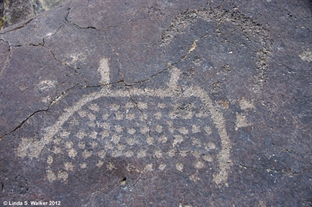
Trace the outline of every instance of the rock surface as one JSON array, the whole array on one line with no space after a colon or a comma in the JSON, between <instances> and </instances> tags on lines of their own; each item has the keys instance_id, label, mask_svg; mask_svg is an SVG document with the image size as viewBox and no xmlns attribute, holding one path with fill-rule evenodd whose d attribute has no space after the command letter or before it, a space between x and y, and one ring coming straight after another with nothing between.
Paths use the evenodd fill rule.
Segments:
<instances>
[{"instance_id":1,"label":"rock surface","mask_svg":"<svg viewBox=\"0 0 312 207\"><path fill-rule=\"evenodd\" d=\"M63 2L65 2L65 0L0 0L0 29L13 25L22 21L28 18L32 18L38 14L39 14L50 9Z\"/></svg>"},{"instance_id":2,"label":"rock surface","mask_svg":"<svg viewBox=\"0 0 312 207\"><path fill-rule=\"evenodd\" d=\"M20 201L56 202L62 206L258 206L312 206L312 129L312 6L309 0L261 1L239 0L235 1L151 0L94 0L90 1L74 0L65 3L35 17L0 31L0 200L2 205Z\"/></svg>"}]
</instances>

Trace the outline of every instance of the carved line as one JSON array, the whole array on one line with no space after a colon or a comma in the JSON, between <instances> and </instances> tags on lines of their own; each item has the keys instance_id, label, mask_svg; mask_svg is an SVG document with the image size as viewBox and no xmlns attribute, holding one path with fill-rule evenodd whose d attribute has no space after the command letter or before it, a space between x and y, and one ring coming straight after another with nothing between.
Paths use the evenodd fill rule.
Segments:
<instances>
[{"instance_id":1,"label":"carved line","mask_svg":"<svg viewBox=\"0 0 312 207\"><path fill-rule=\"evenodd\" d=\"M84 97L77 102L71 107L65 109L63 114L59 118L57 122L52 126L50 127L44 137L39 141L41 143L37 147L33 154L29 156L38 158L45 145L51 142L53 137L67 120L76 112L78 111L85 105L92 101L102 97L129 97L132 95L142 95L155 97L159 97L161 93L162 97L172 97L173 93L171 89L177 82L178 77L180 72L176 67L171 72L170 86L167 90L153 89L146 89L144 90L135 88L129 92L122 90L113 91L106 87L101 90L97 92L92 93ZM223 115L220 111L216 110L213 105L212 101L206 92L201 88L196 86L192 86L184 91L183 96L186 97L192 97L192 96L200 98L205 106L210 111L212 119L217 129L221 139L221 144L222 148L218 154L217 157L219 164L219 173L214 175L213 178L216 184L220 184L226 182L228 178L228 171L231 166L230 154L231 146L231 142L228 135L226 131L225 122Z\"/></svg>"}]
</instances>

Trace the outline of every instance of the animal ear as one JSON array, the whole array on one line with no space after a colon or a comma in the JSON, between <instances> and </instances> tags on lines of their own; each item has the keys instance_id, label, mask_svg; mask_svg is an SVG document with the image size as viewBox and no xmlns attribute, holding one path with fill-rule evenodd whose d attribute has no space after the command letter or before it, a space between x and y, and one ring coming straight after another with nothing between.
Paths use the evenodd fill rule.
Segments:
<instances>
[{"instance_id":1,"label":"animal ear","mask_svg":"<svg viewBox=\"0 0 312 207\"><path fill-rule=\"evenodd\" d=\"M100 84L101 84L105 85L110 83L110 70L108 62L108 61L109 60L104 58L100 60L99 65L98 72L100 73L101 77Z\"/></svg>"},{"instance_id":2,"label":"animal ear","mask_svg":"<svg viewBox=\"0 0 312 207\"><path fill-rule=\"evenodd\" d=\"M172 66L169 70L170 74L170 78L168 86L170 87L168 88L174 88L178 85L178 81L180 77L181 72L180 71L178 68L173 66L173 68Z\"/></svg>"}]
</instances>

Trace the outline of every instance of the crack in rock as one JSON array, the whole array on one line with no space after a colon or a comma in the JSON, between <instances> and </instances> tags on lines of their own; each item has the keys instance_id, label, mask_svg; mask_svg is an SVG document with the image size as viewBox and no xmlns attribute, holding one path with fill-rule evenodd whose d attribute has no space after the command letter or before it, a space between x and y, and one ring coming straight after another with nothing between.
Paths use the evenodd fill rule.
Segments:
<instances>
[{"instance_id":1,"label":"crack in rock","mask_svg":"<svg viewBox=\"0 0 312 207\"><path fill-rule=\"evenodd\" d=\"M78 85L79 84L75 84L75 85L69 88L64 91L59 95L51 101L50 102L47 108L45 109L36 110L36 111L32 113L25 119L14 128L14 129L7 133L1 136L0 137L0 141L6 136L12 133L13 133L19 129L32 117L36 114L42 112L47 112L52 105L53 105L60 100L72 89Z\"/></svg>"},{"instance_id":2,"label":"crack in rock","mask_svg":"<svg viewBox=\"0 0 312 207\"><path fill-rule=\"evenodd\" d=\"M30 19L24 21L19 24L11 26L1 31L0 30L0 34L4 34L10 32L18 30L26 26L36 18L37 17L33 17L29 18Z\"/></svg>"}]
</instances>

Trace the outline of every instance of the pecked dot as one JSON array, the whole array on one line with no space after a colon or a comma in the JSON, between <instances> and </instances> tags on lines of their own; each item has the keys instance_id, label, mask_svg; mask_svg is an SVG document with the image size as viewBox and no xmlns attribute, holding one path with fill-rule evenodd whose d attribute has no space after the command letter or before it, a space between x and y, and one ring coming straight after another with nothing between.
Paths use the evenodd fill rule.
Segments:
<instances>
[{"instance_id":1,"label":"pecked dot","mask_svg":"<svg viewBox=\"0 0 312 207\"><path fill-rule=\"evenodd\" d=\"M193 125L192 128L192 133L196 133L200 132L200 127L195 125Z\"/></svg>"},{"instance_id":2,"label":"pecked dot","mask_svg":"<svg viewBox=\"0 0 312 207\"><path fill-rule=\"evenodd\" d=\"M172 149L167 152L167 153L169 157L174 157L175 155L175 151L176 150Z\"/></svg>"},{"instance_id":3,"label":"pecked dot","mask_svg":"<svg viewBox=\"0 0 312 207\"><path fill-rule=\"evenodd\" d=\"M126 115L126 119L131 120L135 119L135 114L131 113L127 114Z\"/></svg>"},{"instance_id":4,"label":"pecked dot","mask_svg":"<svg viewBox=\"0 0 312 207\"><path fill-rule=\"evenodd\" d=\"M119 133L123 131L123 128L119 125L115 125L115 129L117 133Z\"/></svg>"},{"instance_id":5,"label":"pecked dot","mask_svg":"<svg viewBox=\"0 0 312 207\"><path fill-rule=\"evenodd\" d=\"M122 120L123 118L123 114L122 113L118 111L118 112L115 113L116 120Z\"/></svg>"},{"instance_id":6,"label":"pecked dot","mask_svg":"<svg viewBox=\"0 0 312 207\"><path fill-rule=\"evenodd\" d=\"M88 107L89 109L95 112L98 112L99 110L99 106L96 104L90 104Z\"/></svg>"},{"instance_id":7,"label":"pecked dot","mask_svg":"<svg viewBox=\"0 0 312 207\"><path fill-rule=\"evenodd\" d=\"M154 139L151 137L147 137L146 141L148 145L153 145L154 143Z\"/></svg>"},{"instance_id":8,"label":"pecked dot","mask_svg":"<svg viewBox=\"0 0 312 207\"><path fill-rule=\"evenodd\" d=\"M148 171L149 172L153 171L153 164L147 164L144 169L144 171Z\"/></svg>"},{"instance_id":9,"label":"pecked dot","mask_svg":"<svg viewBox=\"0 0 312 207\"><path fill-rule=\"evenodd\" d=\"M122 156L122 151L120 150L114 150L111 155L113 156L111 157L118 157Z\"/></svg>"},{"instance_id":10,"label":"pecked dot","mask_svg":"<svg viewBox=\"0 0 312 207\"><path fill-rule=\"evenodd\" d=\"M97 138L97 133L98 132L94 131L90 134L90 138L95 139Z\"/></svg>"},{"instance_id":11,"label":"pecked dot","mask_svg":"<svg viewBox=\"0 0 312 207\"><path fill-rule=\"evenodd\" d=\"M137 131L135 129L131 128L129 129L128 129L127 133L128 131L128 134L132 135Z\"/></svg>"},{"instance_id":12,"label":"pecked dot","mask_svg":"<svg viewBox=\"0 0 312 207\"><path fill-rule=\"evenodd\" d=\"M74 169L74 168L73 164L69 162L65 162L64 165L65 170L68 171L73 171Z\"/></svg>"},{"instance_id":13,"label":"pecked dot","mask_svg":"<svg viewBox=\"0 0 312 207\"><path fill-rule=\"evenodd\" d=\"M68 137L70 134L70 132L65 131L61 131L63 132L60 132L60 137L63 138L68 138Z\"/></svg>"},{"instance_id":14,"label":"pecked dot","mask_svg":"<svg viewBox=\"0 0 312 207\"><path fill-rule=\"evenodd\" d=\"M204 168L204 163L200 161L197 161L195 164L195 168L200 169Z\"/></svg>"},{"instance_id":15,"label":"pecked dot","mask_svg":"<svg viewBox=\"0 0 312 207\"><path fill-rule=\"evenodd\" d=\"M164 164L160 164L158 168L159 168L159 170L163 171L165 169L166 165Z\"/></svg>"},{"instance_id":16,"label":"pecked dot","mask_svg":"<svg viewBox=\"0 0 312 207\"><path fill-rule=\"evenodd\" d=\"M149 128L146 126L145 126L141 128L140 131L142 134L147 134L145 133L149 132Z\"/></svg>"},{"instance_id":17,"label":"pecked dot","mask_svg":"<svg viewBox=\"0 0 312 207\"><path fill-rule=\"evenodd\" d=\"M180 127L182 128L178 128L180 129L178 130L181 134L185 135L188 134L188 130L184 127Z\"/></svg>"},{"instance_id":18,"label":"pecked dot","mask_svg":"<svg viewBox=\"0 0 312 207\"><path fill-rule=\"evenodd\" d=\"M192 141L192 145L199 147L201 147L201 141L199 139L195 138L193 138Z\"/></svg>"},{"instance_id":19,"label":"pecked dot","mask_svg":"<svg viewBox=\"0 0 312 207\"><path fill-rule=\"evenodd\" d=\"M85 147L85 143L81 142L80 143L79 141L78 146L80 149L84 149Z\"/></svg>"},{"instance_id":20,"label":"pecked dot","mask_svg":"<svg viewBox=\"0 0 312 207\"><path fill-rule=\"evenodd\" d=\"M89 120L92 121L96 120L96 116L94 114L90 113L88 115Z\"/></svg>"},{"instance_id":21,"label":"pecked dot","mask_svg":"<svg viewBox=\"0 0 312 207\"><path fill-rule=\"evenodd\" d=\"M117 134L113 135L111 140L114 144L118 144L120 140L121 136L119 135L115 135Z\"/></svg>"},{"instance_id":22,"label":"pecked dot","mask_svg":"<svg viewBox=\"0 0 312 207\"><path fill-rule=\"evenodd\" d=\"M114 148L112 144L113 143L106 143L104 147L106 151L107 150L112 150Z\"/></svg>"},{"instance_id":23,"label":"pecked dot","mask_svg":"<svg viewBox=\"0 0 312 207\"><path fill-rule=\"evenodd\" d=\"M162 131L162 126L158 125L157 125L155 130L157 131L155 132L161 133Z\"/></svg>"},{"instance_id":24,"label":"pecked dot","mask_svg":"<svg viewBox=\"0 0 312 207\"><path fill-rule=\"evenodd\" d=\"M108 130L103 130L101 133L101 138L103 139L107 137L109 137L110 134Z\"/></svg>"},{"instance_id":25,"label":"pecked dot","mask_svg":"<svg viewBox=\"0 0 312 207\"><path fill-rule=\"evenodd\" d=\"M203 157L203 161L204 160L208 162L213 162L213 158L212 160L211 156L207 155L204 155Z\"/></svg>"},{"instance_id":26,"label":"pecked dot","mask_svg":"<svg viewBox=\"0 0 312 207\"><path fill-rule=\"evenodd\" d=\"M74 149L72 148L68 150L68 156L72 158L73 158L77 155L77 151Z\"/></svg>"},{"instance_id":27,"label":"pecked dot","mask_svg":"<svg viewBox=\"0 0 312 207\"><path fill-rule=\"evenodd\" d=\"M80 130L79 132L78 130L78 134L77 132L76 137L80 138L78 139L83 139L86 135L86 133L85 132Z\"/></svg>"},{"instance_id":28,"label":"pecked dot","mask_svg":"<svg viewBox=\"0 0 312 207\"><path fill-rule=\"evenodd\" d=\"M212 132L211 128L208 126L207 125L204 129L209 136Z\"/></svg>"},{"instance_id":29,"label":"pecked dot","mask_svg":"<svg viewBox=\"0 0 312 207\"><path fill-rule=\"evenodd\" d=\"M182 172L184 167L182 163L177 163L176 165L176 169L181 172Z\"/></svg>"},{"instance_id":30,"label":"pecked dot","mask_svg":"<svg viewBox=\"0 0 312 207\"><path fill-rule=\"evenodd\" d=\"M82 163L81 165L80 163L80 168L83 169L84 169L88 166L87 165L86 163Z\"/></svg>"},{"instance_id":31,"label":"pecked dot","mask_svg":"<svg viewBox=\"0 0 312 207\"><path fill-rule=\"evenodd\" d=\"M103 161L102 161L100 159L96 165L99 169L104 163Z\"/></svg>"},{"instance_id":32,"label":"pecked dot","mask_svg":"<svg viewBox=\"0 0 312 207\"><path fill-rule=\"evenodd\" d=\"M49 164L50 166L53 162L53 158L50 154L47 159L48 166Z\"/></svg>"},{"instance_id":33,"label":"pecked dot","mask_svg":"<svg viewBox=\"0 0 312 207\"><path fill-rule=\"evenodd\" d=\"M154 116L157 120L161 119L162 115L160 112L158 112L154 114Z\"/></svg>"},{"instance_id":34,"label":"pecked dot","mask_svg":"<svg viewBox=\"0 0 312 207\"><path fill-rule=\"evenodd\" d=\"M216 149L216 145L212 142L210 142L206 144L205 149L209 151L209 150L213 150Z\"/></svg>"},{"instance_id":35,"label":"pecked dot","mask_svg":"<svg viewBox=\"0 0 312 207\"><path fill-rule=\"evenodd\" d=\"M96 148L98 145L98 143L96 142L91 142L91 146L92 148Z\"/></svg>"},{"instance_id":36,"label":"pecked dot","mask_svg":"<svg viewBox=\"0 0 312 207\"><path fill-rule=\"evenodd\" d=\"M162 103L158 103L158 105L157 106L162 109L166 107L166 104Z\"/></svg>"},{"instance_id":37,"label":"pecked dot","mask_svg":"<svg viewBox=\"0 0 312 207\"><path fill-rule=\"evenodd\" d=\"M144 158L146 155L146 150L141 150L137 153L137 157L140 158Z\"/></svg>"},{"instance_id":38,"label":"pecked dot","mask_svg":"<svg viewBox=\"0 0 312 207\"><path fill-rule=\"evenodd\" d=\"M164 136L160 137L158 140L158 142L163 143L163 144L167 142L168 138Z\"/></svg>"},{"instance_id":39,"label":"pecked dot","mask_svg":"<svg viewBox=\"0 0 312 207\"><path fill-rule=\"evenodd\" d=\"M109 116L109 115L110 114L106 113L102 115L102 119L105 120L107 120Z\"/></svg>"},{"instance_id":40,"label":"pecked dot","mask_svg":"<svg viewBox=\"0 0 312 207\"><path fill-rule=\"evenodd\" d=\"M73 142L69 141L67 142L66 143L66 148L70 149L71 148L73 147Z\"/></svg>"},{"instance_id":41,"label":"pecked dot","mask_svg":"<svg viewBox=\"0 0 312 207\"><path fill-rule=\"evenodd\" d=\"M78 115L83 118L84 117L86 117L86 113L87 115L86 111L80 110L79 112L78 110Z\"/></svg>"},{"instance_id":42,"label":"pecked dot","mask_svg":"<svg viewBox=\"0 0 312 207\"><path fill-rule=\"evenodd\" d=\"M126 141L128 145L132 146L133 145L137 143L137 140L133 138L128 138Z\"/></svg>"},{"instance_id":43,"label":"pecked dot","mask_svg":"<svg viewBox=\"0 0 312 207\"><path fill-rule=\"evenodd\" d=\"M137 104L139 109L144 110L142 109L147 109L148 107L147 108L147 103L143 102L140 102Z\"/></svg>"},{"instance_id":44,"label":"pecked dot","mask_svg":"<svg viewBox=\"0 0 312 207\"><path fill-rule=\"evenodd\" d=\"M91 157L92 153L91 151L85 150L84 150L82 154L83 158L87 159L87 158Z\"/></svg>"},{"instance_id":45,"label":"pecked dot","mask_svg":"<svg viewBox=\"0 0 312 207\"><path fill-rule=\"evenodd\" d=\"M114 104L113 103L110 107L111 110L115 111L119 110L120 106L121 105Z\"/></svg>"},{"instance_id":46,"label":"pecked dot","mask_svg":"<svg viewBox=\"0 0 312 207\"><path fill-rule=\"evenodd\" d=\"M134 153L131 151L129 150L125 152L125 156L128 157L132 157Z\"/></svg>"},{"instance_id":47,"label":"pecked dot","mask_svg":"<svg viewBox=\"0 0 312 207\"><path fill-rule=\"evenodd\" d=\"M101 150L98 152L98 156L102 159L104 159L104 158L106 154L107 153L103 150Z\"/></svg>"},{"instance_id":48,"label":"pecked dot","mask_svg":"<svg viewBox=\"0 0 312 207\"><path fill-rule=\"evenodd\" d=\"M63 181L66 181L68 177L68 173L65 171L59 171L58 174L58 179L63 179Z\"/></svg>"},{"instance_id":49,"label":"pecked dot","mask_svg":"<svg viewBox=\"0 0 312 207\"><path fill-rule=\"evenodd\" d=\"M161 158L162 156L162 152L160 150L156 150L155 153L154 153L156 158Z\"/></svg>"}]
</instances>

